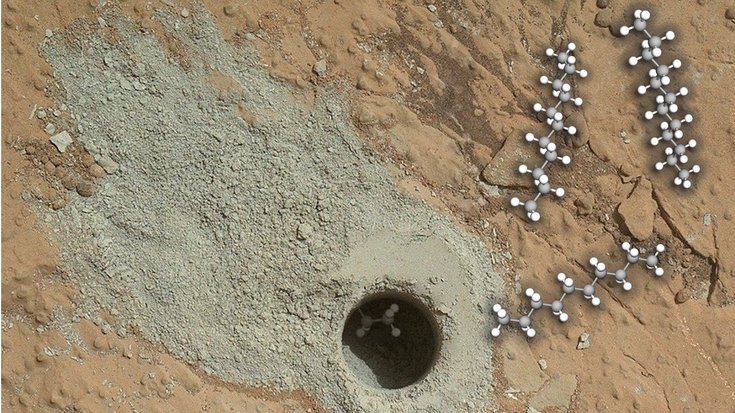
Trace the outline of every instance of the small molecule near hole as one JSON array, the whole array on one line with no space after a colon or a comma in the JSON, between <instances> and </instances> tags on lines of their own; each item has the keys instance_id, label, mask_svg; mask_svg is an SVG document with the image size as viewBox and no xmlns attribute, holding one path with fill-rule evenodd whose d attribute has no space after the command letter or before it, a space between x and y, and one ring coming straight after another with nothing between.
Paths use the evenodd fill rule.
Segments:
<instances>
[{"instance_id":1,"label":"small molecule near hole","mask_svg":"<svg viewBox=\"0 0 735 413\"><path fill-rule=\"evenodd\" d=\"M441 341L437 322L430 310L421 300L407 293L395 292L382 292L363 298L347 317L342 334L342 344L343 354L350 370L361 383L380 389L399 389L416 383L424 378L430 371L438 356Z\"/></svg>"}]
</instances>

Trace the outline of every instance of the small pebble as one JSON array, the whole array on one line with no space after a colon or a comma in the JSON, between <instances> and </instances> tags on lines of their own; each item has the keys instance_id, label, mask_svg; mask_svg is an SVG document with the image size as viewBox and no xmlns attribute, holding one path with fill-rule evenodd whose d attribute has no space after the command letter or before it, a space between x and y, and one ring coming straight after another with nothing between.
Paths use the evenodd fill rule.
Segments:
<instances>
[{"instance_id":1,"label":"small pebble","mask_svg":"<svg viewBox=\"0 0 735 413\"><path fill-rule=\"evenodd\" d=\"M312 69L314 73L321 77L325 76L327 71L327 64L326 60L323 59L318 61L314 64Z\"/></svg>"},{"instance_id":2,"label":"small pebble","mask_svg":"<svg viewBox=\"0 0 735 413\"><path fill-rule=\"evenodd\" d=\"M84 197L88 197L92 196L95 192L95 186L92 184L88 182L83 182L77 186L77 192L80 196Z\"/></svg>"},{"instance_id":3,"label":"small pebble","mask_svg":"<svg viewBox=\"0 0 735 413\"><path fill-rule=\"evenodd\" d=\"M729 20L735 20L735 7L731 7L727 9L726 8L725 17Z\"/></svg>"},{"instance_id":4,"label":"small pebble","mask_svg":"<svg viewBox=\"0 0 735 413\"><path fill-rule=\"evenodd\" d=\"M432 12L432 13L436 13L437 11L437 7L433 4L431 4L427 6L428 10Z\"/></svg>"},{"instance_id":5,"label":"small pebble","mask_svg":"<svg viewBox=\"0 0 735 413\"><path fill-rule=\"evenodd\" d=\"M99 165L97 164L92 164L88 169L88 173L89 171L90 175L96 178L100 178L104 176L105 176L105 172L103 168Z\"/></svg>"},{"instance_id":6,"label":"small pebble","mask_svg":"<svg viewBox=\"0 0 735 413\"><path fill-rule=\"evenodd\" d=\"M98 160L98 164L109 174L115 174L119 169L119 164L110 158L106 156L101 156Z\"/></svg>"},{"instance_id":7,"label":"small pebble","mask_svg":"<svg viewBox=\"0 0 735 413\"><path fill-rule=\"evenodd\" d=\"M53 36L53 31L50 29L46 29L45 32L45 37L50 38Z\"/></svg>"},{"instance_id":8,"label":"small pebble","mask_svg":"<svg viewBox=\"0 0 735 413\"><path fill-rule=\"evenodd\" d=\"M190 14L189 10L186 8L185 8L181 10L181 16L185 18L188 18Z\"/></svg>"},{"instance_id":9,"label":"small pebble","mask_svg":"<svg viewBox=\"0 0 735 413\"><path fill-rule=\"evenodd\" d=\"M67 202L66 201L65 199L61 198L56 200L55 200L52 205L52 209L55 210L59 210L65 207Z\"/></svg>"},{"instance_id":10,"label":"small pebble","mask_svg":"<svg viewBox=\"0 0 735 413\"><path fill-rule=\"evenodd\" d=\"M544 359L539 359L538 362L539 366L541 369L542 370L546 370L548 366L547 363L548 362Z\"/></svg>"},{"instance_id":11,"label":"small pebble","mask_svg":"<svg viewBox=\"0 0 735 413\"><path fill-rule=\"evenodd\" d=\"M609 9L604 9L597 13L594 21L595 25L602 28L606 28L611 26L612 22L612 11Z\"/></svg>"},{"instance_id":12,"label":"small pebble","mask_svg":"<svg viewBox=\"0 0 735 413\"><path fill-rule=\"evenodd\" d=\"M610 2L609 0L597 0L596 4L598 8L604 9L608 7Z\"/></svg>"},{"instance_id":13,"label":"small pebble","mask_svg":"<svg viewBox=\"0 0 735 413\"><path fill-rule=\"evenodd\" d=\"M36 115L38 119L42 119L46 118L47 114L45 110L38 110L36 113Z\"/></svg>"},{"instance_id":14,"label":"small pebble","mask_svg":"<svg viewBox=\"0 0 735 413\"><path fill-rule=\"evenodd\" d=\"M54 124L50 123L49 123L45 126L44 130L47 134L52 135L56 132L56 128Z\"/></svg>"},{"instance_id":15,"label":"small pebble","mask_svg":"<svg viewBox=\"0 0 735 413\"><path fill-rule=\"evenodd\" d=\"M297 231L297 238L300 240L305 240L309 238L312 234L313 233L313 229L309 224L303 223L298 226Z\"/></svg>"},{"instance_id":16,"label":"small pebble","mask_svg":"<svg viewBox=\"0 0 735 413\"><path fill-rule=\"evenodd\" d=\"M70 175L66 175L62 180L62 185L68 190L72 191L76 189L78 185L78 181L74 176Z\"/></svg>"},{"instance_id":17,"label":"small pebble","mask_svg":"<svg viewBox=\"0 0 735 413\"><path fill-rule=\"evenodd\" d=\"M229 17L233 17L238 13L238 9L239 9L238 5L233 3L224 6L223 11L225 15Z\"/></svg>"},{"instance_id":18,"label":"small pebble","mask_svg":"<svg viewBox=\"0 0 735 413\"><path fill-rule=\"evenodd\" d=\"M73 140L70 135L67 131L62 131L61 133L54 135L50 138L51 143L55 145L59 152L64 153L67 147L67 146L73 142Z\"/></svg>"},{"instance_id":19,"label":"small pebble","mask_svg":"<svg viewBox=\"0 0 735 413\"><path fill-rule=\"evenodd\" d=\"M589 338L590 334L585 332L580 335L576 348L578 349L576 350L583 350L589 348L591 344L590 345Z\"/></svg>"}]
</instances>

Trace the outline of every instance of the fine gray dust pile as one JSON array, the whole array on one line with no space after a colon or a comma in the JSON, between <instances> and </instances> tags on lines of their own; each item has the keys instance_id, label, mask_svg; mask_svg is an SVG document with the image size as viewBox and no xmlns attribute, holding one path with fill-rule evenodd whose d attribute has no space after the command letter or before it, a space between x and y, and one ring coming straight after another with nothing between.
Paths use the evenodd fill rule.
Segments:
<instances>
[{"instance_id":1,"label":"fine gray dust pile","mask_svg":"<svg viewBox=\"0 0 735 413\"><path fill-rule=\"evenodd\" d=\"M364 152L336 92L322 89L311 108L292 98L289 88L266 75L248 47L237 51L223 41L206 10L194 9L189 20L161 12L155 15L167 32L165 37L179 43L188 54L182 57L112 8L98 21L82 20L44 40L41 49L54 70L75 123L72 135L113 172L90 198L76 197L64 210L48 213L60 243L63 271L83 288L84 299L76 311L87 318L100 308L114 309L124 327L133 327L180 358L228 381L285 389L303 388L321 401L327 409L337 411L472 411L485 404L492 389L489 304L500 294L502 282L493 270L486 246L422 204L399 194L384 167ZM438 317L442 350L427 377L412 386L390 392L365 385L352 375L340 349L345 319L363 296L393 288L421 297L435 314L439 304L452 311ZM215 77L235 86L222 90L214 86Z\"/></svg>"}]
</instances>

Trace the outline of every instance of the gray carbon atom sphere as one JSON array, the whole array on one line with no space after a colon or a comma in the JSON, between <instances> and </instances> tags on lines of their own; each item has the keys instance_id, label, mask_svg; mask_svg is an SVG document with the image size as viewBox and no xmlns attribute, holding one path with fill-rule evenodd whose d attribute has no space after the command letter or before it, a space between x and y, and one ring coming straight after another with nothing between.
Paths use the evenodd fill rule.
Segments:
<instances>
[{"instance_id":1,"label":"gray carbon atom sphere","mask_svg":"<svg viewBox=\"0 0 735 413\"><path fill-rule=\"evenodd\" d=\"M653 255L649 255L646 259L646 265L649 267L654 267L658 265L658 260L657 256Z\"/></svg>"},{"instance_id":2,"label":"gray carbon atom sphere","mask_svg":"<svg viewBox=\"0 0 735 413\"><path fill-rule=\"evenodd\" d=\"M563 304L560 300L556 300L552 302L551 307L552 311L555 312L560 312L563 308Z\"/></svg>"},{"instance_id":3,"label":"gray carbon atom sphere","mask_svg":"<svg viewBox=\"0 0 735 413\"><path fill-rule=\"evenodd\" d=\"M615 276L616 280L621 281L625 280L625 279L627 276L627 274L625 270L620 269L615 272Z\"/></svg>"},{"instance_id":4,"label":"gray carbon atom sphere","mask_svg":"<svg viewBox=\"0 0 735 413\"><path fill-rule=\"evenodd\" d=\"M646 61L651 61L654 57L652 51L649 49L647 48L642 50L641 57Z\"/></svg>"},{"instance_id":5,"label":"gray carbon atom sphere","mask_svg":"<svg viewBox=\"0 0 735 413\"><path fill-rule=\"evenodd\" d=\"M641 31L645 30L647 23L646 25L646 21L639 18L635 20L633 24L635 30L640 31Z\"/></svg>"},{"instance_id":6,"label":"gray carbon atom sphere","mask_svg":"<svg viewBox=\"0 0 735 413\"><path fill-rule=\"evenodd\" d=\"M530 200L526 201L524 206L526 211L530 213L531 212L535 211L537 208L537 203L533 200Z\"/></svg>"},{"instance_id":7,"label":"gray carbon atom sphere","mask_svg":"<svg viewBox=\"0 0 735 413\"><path fill-rule=\"evenodd\" d=\"M653 77L652 79L651 77L650 84L651 88L656 89L660 89L662 85L661 79L657 77Z\"/></svg>"},{"instance_id":8,"label":"gray carbon atom sphere","mask_svg":"<svg viewBox=\"0 0 735 413\"><path fill-rule=\"evenodd\" d=\"M583 287L583 294L586 296L591 296L594 294L595 290L594 286L590 284L588 284Z\"/></svg>"},{"instance_id":9,"label":"gray carbon atom sphere","mask_svg":"<svg viewBox=\"0 0 735 413\"><path fill-rule=\"evenodd\" d=\"M531 323L531 319L527 316L523 316L519 319L519 323L520 327L525 328L529 327Z\"/></svg>"}]
</instances>

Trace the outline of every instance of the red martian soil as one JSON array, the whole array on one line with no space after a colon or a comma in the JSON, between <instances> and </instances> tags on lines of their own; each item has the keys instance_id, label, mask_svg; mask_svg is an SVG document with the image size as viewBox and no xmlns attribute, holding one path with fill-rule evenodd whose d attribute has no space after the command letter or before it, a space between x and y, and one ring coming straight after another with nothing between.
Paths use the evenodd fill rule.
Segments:
<instances>
[{"instance_id":1,"label":"red martian soil","mask_svg":"<svg viewBox=\"0 0 735 413\"><path fill-rule=\"evenodd\" d=\"M600 288L603 307L593 310L580 299L567 304L571 322L559 325L548 313L533 319L539 335L530 342L512 330L493 341L496 358L494 411L525 412L529 403L545 411L731 412L735 403L735 308L735 214L732 178L735 174L735 97L735 2L721 1L631 3L626 1L471 1L328 0L204 2L228 42L253 42L269 74L293 85L296 100L317 93L319 85L340 84L351 107L352 120L371 150L384 162L401 190L451 217L458 225L480 237L496 255L510 253L508 274L517 274L520 284L549 296L558 292L555 274L562 271L581 279L589 274L588 259L592 254L611 264L624 260L618 244L630 240L649 250L660 241L668 247L661 260L666 276L656 280L641 269L633 270L634 291ZM112 1L29 0L2 1L2 408L8 412L79 411L179 411L310 412L331 411L304 392L276 393L225 382L199 372L138 335L105 334L93 323L84 321L74 326L82 344L69 344L54 317L80 299L79 288L58 275L55 237L31 206L39 200L49 208L64 209L71 191L89 195L105 178L105 173L79 145L59 155L34 112L57 105L60 88L37 48L47 29L64 27L79 17L92 17L112 2L154 33L163 33L151 17L155 8L191 9L191 1L128 0ZM666 59L681 58L684 67L672 75L673 82L691 91L679 107L696 118L686 131L699 140L690 160L703 166L690 191L674 187L672 171L655 172L652 164L663 159L662 149L647 144L658 128L641 116L653 103L634 94L646 77L645 69L627 67L627 58L638 51L639 38L617 38L610 30L630 21L636 6L653 10L652 31L676 30L677 38L663 47ZM537 82L540 75L553 73L543 50L576 41L579 64L591 74L574 85L586 104L574 111L581 135L559 143L562 151L573 156L571 166L550 168L551 177L568 191L563 200L541 198L542 221L530 224L508 201L513 196L532 196L529 182L515 172L519 163L539 157L522 139L524 133L545 130L530 108L535 102L551 102L549 90ZM514 280L509 278L506 303L513 313L527 305L513 290ZM577 351L577 339L588 332L591 347ZM169 40L170 51L185 57L187 50ZM71 183L66 172L72 168L82 180ZM218 78L211 79L216 87L227 88ZM317 76L315 63L327 70Z\"/></svg>"}]
</instances>

